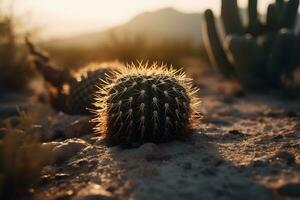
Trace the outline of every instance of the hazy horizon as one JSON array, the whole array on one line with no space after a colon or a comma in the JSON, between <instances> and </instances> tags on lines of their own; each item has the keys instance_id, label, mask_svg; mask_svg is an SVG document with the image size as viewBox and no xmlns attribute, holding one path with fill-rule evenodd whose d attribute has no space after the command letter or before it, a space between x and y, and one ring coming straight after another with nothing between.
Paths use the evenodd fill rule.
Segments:
<instances>
[{"instance_id":1,"label":"hazy horizon","mask_svg":"<svg viewBox=\"0 0 300 200\"><path fill-rule=\"evenodd\" d=\"M113 0L108 1L100 0L42 0L25 0L27 1L15 0L15 9L16 13L26 19L27 26L40 28L40 35L44 38L50 39L68 37L91 32L103 30L107 28L122 24L128 21L135 16L141 13L149 11L153 11L165 8L173 8L182 12L191 13L199 13L208 8L215 10L218 14L220 7L220 0L142 0L138 1L130 0L121 0L123 1ZM265 2L260 1L260 9L264 9L266 3L272 1L270 0L263 1ZM240 0L239 3L242 7L246 6L248 0Z\"/></svg>"}]
</instances>

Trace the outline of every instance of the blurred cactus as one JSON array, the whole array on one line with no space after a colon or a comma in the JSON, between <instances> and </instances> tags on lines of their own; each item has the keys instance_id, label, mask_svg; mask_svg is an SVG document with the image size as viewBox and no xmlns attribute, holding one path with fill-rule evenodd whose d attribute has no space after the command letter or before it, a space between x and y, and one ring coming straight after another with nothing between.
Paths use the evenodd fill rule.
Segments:
<instances>
[{"instance_id":1,"label":"blurred cactus","mask_svg":"<svg viewBox=\"0 0 300 200\"><path fill-rule=\"evenodd\" d=\"M65 112L69 114L80 115L87 115L91 114L90 110L94 108L94 100L96 92L101 85L101 79L105 80L108 75L118 68L121 64L117 62L105 63L95 63L84 67L80 70L75 73L70 72L72 71L62 69L53 64L47 54L37 49L27 38L26 42L36 68L42 75L46 82L53 87L49 89L50 97L50 101L52 105L56 110Z\"/></svg>"},{"instance_id":2,"label":"blurred cactus","mask_svg":"<svg viewBox=\"0 0 300 200\"><path fill-rule=\"evenodd\" d=\"M91 113L90 110L94 108L96 93L99 89L104 84L102 80L106 80L107 82L107 77L112 74L115 69L116 71L120 63L114 62L116 63L107 63L97 64L97 63L89 65L85 67L81 71L77 73L77 82L71 86L69 95L67 101L67 105L68 109L71 114L77 114L82 115Z\"/></svg>"},{"instance_id":3,"label":"blurred cactus","mask_svg":"<svg viewBox=\"0 0 300 200\"><path fill-rule=\"evenodd\" d=\"M284 87L285 83L282 80L288 77L292 78L295 70L299 67L300 61L299 57L300 47L300 38L294 32L298 12L299 0L278 0L268 6L266 23L260 21L257 9L257 0L248 0L248 25L244 27L239 13L239 9L237 5L237 0L222 0L221 16L225 31L225 39L223 43L218 33L213 12L207 9L204 14L205 18L203 26L205 45L211 61L226 78L238 80L242 84L244 88L251 89L255 89L268 86L275 88Z\"/></svg>"},{"instance_id":4,"label":"blurred cactus","mask_svg":"<svg viewBox=\"0 0 300 200\"><path fill-rule=\"evenodd\" d=\"M193 89L189 81L184 74L178 74L173 70L162 69L165 67L159 67L155 64L149 68L141 64L141 67L130 66L114 77L112 83L105 88L97 99L96 104L99 108L95 121L99 123L97 130L102 133L106 133L109 143L113 145L121 144L129 147L138 146L147 142L166 142L189 133L191 123L194 118L197 106L199 101L196 95L197 90Z\"/></svg>"}]
</instances>

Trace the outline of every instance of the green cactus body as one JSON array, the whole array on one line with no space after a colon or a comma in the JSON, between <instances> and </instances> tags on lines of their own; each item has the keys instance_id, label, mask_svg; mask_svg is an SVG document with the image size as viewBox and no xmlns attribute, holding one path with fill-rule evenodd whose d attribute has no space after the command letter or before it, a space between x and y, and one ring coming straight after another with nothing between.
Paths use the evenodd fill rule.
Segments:
<instances>
[{"instance_id":1,"label":"green cactus body","mask_svg":"<svg viewBox=\"0 0 300 200\"><path fill-rule=\"evenodd\" d=\"M297 61L298 63L299 55L299 41L296 35L295 35L290 31L286 30L282 30L278 35L276 38L268 64L267 69L268 74L269 74L273 75L269 77L272 84L279 84L283 74L284 75L291 76L291 74L298 66Z\"/></svg>"},{"instance_id":2,"label":"green cactus body","mask_svg":"<svg viewBox=\"0 0 300 200\"><path fill-rule=\"evenodd\" d=\"M239 14L239 9L237 5L237 0L222 0L221 14L223 23L225 30L225 38L227 38L222 45L220 40L212 11L208 9L205 13L205 25L203 28L205 46L210 57L214 62L220 72L227 78L235 78L245 87L256 90L258 85L276 88L280 88L286 84L282 81L282 77L291 77L299 65L300 61L299 57L300 41L300 37L294 33L295 25L298 14L299 0L277 0L268 6L267 17L266 22L260 22L257 10L257 0L248 0L248 25L244 30ZM228 74L233 74L236 76L228 76Z\"/></svg>"},{"instance_id":3,"label":"green cactus body","mask_svg":"<svg viewBox=\"0 0 300 200\"><path fill-rule=\"evenodd\" d=\"M146 68L135 70L131 69L123 74L119 74L113 83L106 89L107 98L100 97L97 101L101 108L98 112L96 119L101 124L97 127L105 133L110 144L115 145L121 144L127 147L135 147L147 142L153 142L155 143L166 142L185 135L190 132L191 121L195 112L195 105L199 102L195 96L196 90L193 90L184 76L177 76L174 72L168 71L155 67L156 69L149 72Z\"/></svg>"},{"instance_id":4,"label":"green cactus body","mask_svg":"<svg viewBox=\"0 0 300 200\"><path fill-rule=\"evenodd\" d=\"M249 87L249 86L254 87L258 87L262 84L260 82L265 74L264 71L265 61L265 57L263 49L252 36L248 35L241 35L243 36L236 35L232 35L228 40L228 49L231 55L233 64L236 68L236 71L240 79L244 86Z\"/></svg>"},{"instance_id":5,"label":"green cactus body","mask_svg":"<svg viewBox=\"0 0 300 200\"><path fill-rule=\"evenodd\" d=\"M281 26L282 28L293 29L296 23L296 21L298 13L299 0L290 0L285 3L284 13L282 19Z\"/></svg>"},{"instance_id":6,"label":"green cactus body","mask_svg":"<svg viewBox=\"0 0 300 200\"><path fill-rule=\"evenodd\" d=\"M248 10L248 26L247 31L251 34L255 36L259 35L261 33L262 29L262 24L260 22L257 9L257 0L251 0L253 1L249 1Z\"/></svg>"},{"instance_id":7,"label":"green cactus body","mask_svg":"<svg viewBox=\"0 0 300 200\"><path fill-rule=\"evenodd\" d=\"M204 35L204 40L206 48L208 52L209 57L211 61L218 69L221 73L225 75L226 78L230 78L234 77L234 70L226 55L226 53L220 40L220 38L218 32L216 28L215 19L212 11L211 10L207 10L204 14L205 18L205 23L203 24L203 28L206 32Z\"/></svg>"},{"instance_id":8,"label":"green cactus body","mask_svg":"<svg viewBox=\"0 0 300 200\"><path fill-rule=\"evenodd\" d=\"M242 34L243 32L243 27L239 13L238 5L237 4L237 0L222 0L221 14L225 30L227 34Z\"/></svg>"},{"instance_id":9,"label":"green cactus body","mask_svg":"<svg viewBox=\"0 0 300 200\"><path fill-rule=\"evenodd\" d=\"M117 63L107 63L103 64L93 64L86 67L81 71L77 75L77 83L73 84L70 89L70 93L67 100L67 106L70 114L87 115L91 114L91 110L94 109L94 99L99 86L100 88L102 84L105 84L100 80L105 80L108 75L112 74L113 71L117 69Z\"/></svg>"}]
</instances>

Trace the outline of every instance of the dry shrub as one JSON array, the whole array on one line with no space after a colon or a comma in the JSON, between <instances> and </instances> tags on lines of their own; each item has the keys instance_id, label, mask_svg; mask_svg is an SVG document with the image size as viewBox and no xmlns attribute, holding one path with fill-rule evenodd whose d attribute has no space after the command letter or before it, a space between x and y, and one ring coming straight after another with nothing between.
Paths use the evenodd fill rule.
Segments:
<instances>
[{"instance_id":1,"label":"dry shrub","mask_svg":"<svg viewBox=\"0 0 300 200\"><path fill-rule=\"evenodd\" d=\"M33 125L32 127L32 118L27 113L20 112L19 124L14 128L10 120L6 120L4 123L5 134L4 138L0 142L0 199L27 199L29 195L29 191L33 185L39 179L42 168L51 162L51 157L50 150L43 147L38 141L35 135L35 130Z\"/></svg>"},{"instance_id":2,"label":"dry shrub","mask_svg":"<svg viewBox=\"0 0 300 200\"><path fill-rule=\"evenodd\" d=\"M16 17L11 13L6 13L1 11L5 10L3 0L0 0L0 62L0 84L3 89L11 89L15 90L26 89L28 81L32 78L33 72L31 67L27 58L27 52L25 46L20 42L24 36L16 29L19 29L21 25Z\"/></svg>"}]
</instances>

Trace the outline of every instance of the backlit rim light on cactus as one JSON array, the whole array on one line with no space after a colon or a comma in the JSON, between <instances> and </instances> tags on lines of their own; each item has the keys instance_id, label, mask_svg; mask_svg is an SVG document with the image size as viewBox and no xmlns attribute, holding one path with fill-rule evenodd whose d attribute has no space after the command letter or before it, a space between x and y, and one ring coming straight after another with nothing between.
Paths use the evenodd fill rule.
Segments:
<instances>
[{"instance_id":1,"label":"backlit rim light on cactus","mask_svg":"<svg viewBox=\"0 0 300 200\"><path fill-rule=\"evenodd\" d=\"M118 61L112 61L110 62L94 62L90 63L87 65L83 67L74 73L74 75L77 81L79 82L83 79L82 78L87 76L87 74L101 69L106 70L118 70L124 66L124 64Z\"/></svg>"},{"instance_id":2,"label":"backlit rim light on cactus","mask_svg":"<svg viewBox=\"0 0 300 200\"><path fill-rule=\"evenodd\" d=\"M161 77L167 78L167 80L174 80L174 82L185 90L185 94L188 99L188 107L187 126L189 131L193 128L196 128L197 124L197 120L200 116L199 108L200 102L199 98L197 95L198 90L192 86L191 79L187 78L185 74L180 70L175 70L171 67L169 68L164 65L159 65L156 63L151 64L139 62L139 65L132 64L125 67L115 72L113 76L109 77L110 81L105 81L106 86L99 88L98 94L96 98L95 105L97 109L94 111L95 117L92 121L96 123L95 130L96 132L107 136L110 134L108 129L109 119L108 112L109 114L109 98L111 98L111 92L115 86L119 86L122 79L137 77ZM138 92L142 92L144 91L133 90ZM152 123L151 126L155 126ZM172 90L172 87L169 89Z\"/></svg>"}]
</instances>

